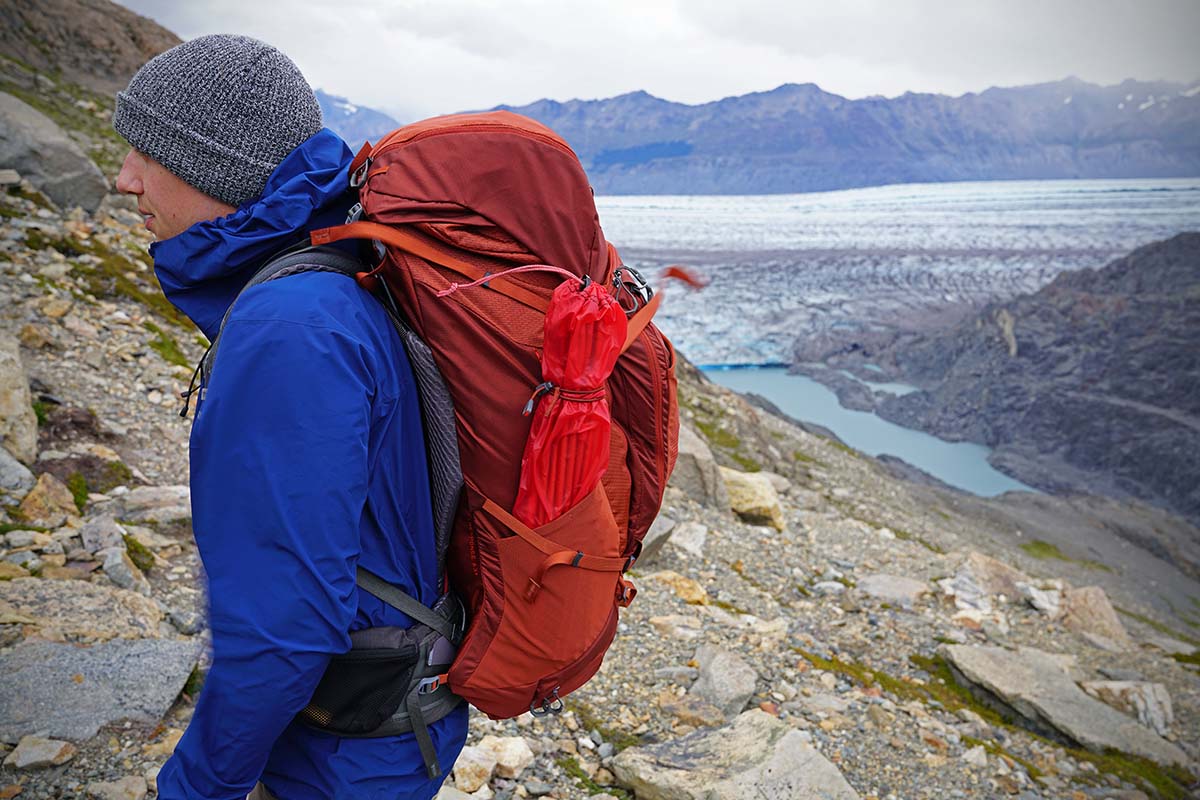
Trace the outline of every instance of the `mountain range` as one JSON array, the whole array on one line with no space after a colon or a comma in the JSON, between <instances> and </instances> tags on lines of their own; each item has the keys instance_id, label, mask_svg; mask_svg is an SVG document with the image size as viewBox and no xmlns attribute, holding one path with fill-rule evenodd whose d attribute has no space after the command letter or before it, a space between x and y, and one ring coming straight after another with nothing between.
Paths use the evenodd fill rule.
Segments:
<instances>
[{"instance_id":1,"label":"mountain range","mask_svg":"<svg viewBox=\"0 0 1200 800\"><path fill-rule=\"evenodd\" d=\"M894 98L875 96L854 100L824 91L814 84L784 84L778 88L697 105L675 103L640 91L602 100L540 101L524 106L497 106L537 119L561 134L578 153L599 194L755 194L817 191L899 183L980 180L1200 176L1200 84L1130 81L1103 87L1073 77L1059 81L1019 87L995 88L958 97L911 93ZM354 144L397 125L385 115L324 94L327 123Z\"/></svg>"}]
</instances>

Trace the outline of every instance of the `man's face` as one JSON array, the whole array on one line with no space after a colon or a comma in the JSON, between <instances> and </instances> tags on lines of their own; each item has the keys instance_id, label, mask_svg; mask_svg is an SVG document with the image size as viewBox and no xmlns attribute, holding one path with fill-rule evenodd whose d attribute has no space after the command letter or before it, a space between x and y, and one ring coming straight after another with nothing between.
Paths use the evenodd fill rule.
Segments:
<instances>
[{"instance_id":1,"label":"man's face","mask_svg":"<svg viewBox=\"0 0 1200 800\"><path fill-rule=\"evenodd\" d=\"M135 196L139 210L144 218L146 228L160 241L176 236L198 222L215 219L233 213L236 209L202 192L179 178L149 156L133 148L126 157L116 181L117 191Z\"/></svg>"}]
</instances>

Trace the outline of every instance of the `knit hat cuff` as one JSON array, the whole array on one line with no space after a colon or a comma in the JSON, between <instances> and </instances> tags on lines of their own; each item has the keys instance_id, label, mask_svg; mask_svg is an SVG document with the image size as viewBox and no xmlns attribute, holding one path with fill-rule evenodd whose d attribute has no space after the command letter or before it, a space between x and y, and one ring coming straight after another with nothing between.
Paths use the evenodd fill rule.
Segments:
<instances>
[{"instance_id":1,"label":"knit hat cuff","mask_svg":"<svg viewBox=\"0 0 1200 800\"><path fill-rule=\"evenodd\" d=\"M117 132L133 147L149 156L186 183L226 204L236 207L259 196L275 165L250 158L168 120L125 92L118 92L112 124Z\"/></svg>"}]
</instances>

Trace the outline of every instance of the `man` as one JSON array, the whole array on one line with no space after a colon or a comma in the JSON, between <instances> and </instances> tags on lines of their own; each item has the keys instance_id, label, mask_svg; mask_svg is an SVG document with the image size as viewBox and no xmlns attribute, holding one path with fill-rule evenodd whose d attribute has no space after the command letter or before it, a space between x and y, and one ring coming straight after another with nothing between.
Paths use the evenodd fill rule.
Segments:
<instances>
[{"instance_id":1,"label":"man","mask_svg":"<svg viewBox=\"0 0 1200 800\"><path fill-rule=\"evenodd\" d=\"M378 301L341 274L307 272L254 286L240 296L226 324L208 385L204 386L191 437L191 486L195 537L208 577L213 660L188 729L158 777L159 797L228 800L247 796L293 800L324 798L429 798L442 780L428 778L413 734L380 738L341 738L308 727L294 719L309 701L332 655L349 650L349 632L369 627L411 625L409 618L355 586L355 569L360 565L429 605L439 592L424 443L415 383L402 344ZM307 237L308 230L342 222L354 197L347 193L350 153L342 139L323 127L316 96L293 63L282 52L246 36L216 35L191 40L148 61L117 99L114 127L133 146L116 181L119 190L135 196L147 227L158 239L150 248L164 293L212 339L244 285L273 254ZM452 764L466 738L466 705L429 727L440 763Z\"/></svg>"}]
</instances>

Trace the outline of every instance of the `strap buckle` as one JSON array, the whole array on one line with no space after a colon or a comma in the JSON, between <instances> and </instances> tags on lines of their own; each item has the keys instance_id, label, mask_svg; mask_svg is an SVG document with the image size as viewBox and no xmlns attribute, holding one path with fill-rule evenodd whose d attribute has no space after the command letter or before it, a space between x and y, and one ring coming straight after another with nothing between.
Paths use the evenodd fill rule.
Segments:
<instances>
[{"instance_id":1,"label":"strap buckle","mask_svg":"<svg viewBox=\"0 0 1200 800\"><path fill-rule=\"evenodd\" d=\"M631 267L623 264L614 271L612 281L613 293L628 316L634 314L652 298L654 294L653 290L648 283L639 272Z\"/></svg>"},{"instance_id":2,"label":"strap buckle","mask_svg":"<svg viewBox=\"0 0 1200 800\"><path fill-rule=\"evenodd\" d=\"M534 717L543 717L549 715L560 715L564 708L564 704L558 695L560 687L556 686L549 695L542 700L540 709L536 700L531 703L529 710Z\"/></svg>"},{"instance_id":3,"label":"strap buckle","mask_svg":"<svg viewBox=\"0 0 1200 800\"><path fill-rule=\"evenodd\" d=\"M362 216L364 211L361 201L353 205L349 210L346 218L345 223L348 224L358 221Z\"/></svg>"},{"instance_id":4,"label":"strap buckle","mask_svg":"<svg viewBox=\"0 0 1200 800\"><path fill-rule=\"evenodd\" d=\"M448 673L428 677L420 680L418 684L417 691L418 695L424 695L431 694L443 686L447 685Z\"/></svg>"},{"instance_id":5,"label":"strap buckle","mask_svg":"<svg viewBox=\"0 0 1200 800\"><path fill-rule=\"evenodd\" d=\"M356 189L361 187L365 182L369 168L372 162L372 158L368 157L349 175L349 184L351 189Z\"/></svg>"},{"instance_id":6,"label":"strap buckle","mask_svg":"<svg viewBox=\"0 0 1200 800\"><path fill-rule=\"evenodd\" d=\"M637 588L634 584L623 577L618 577L616 589L616 604L622 608L628 608L636 596L637 592Z\"/></svg>"}]
</instances>

